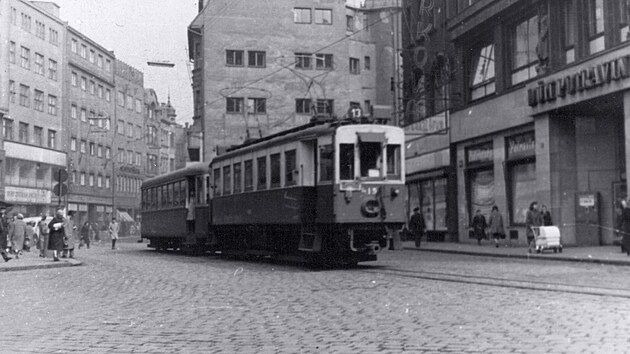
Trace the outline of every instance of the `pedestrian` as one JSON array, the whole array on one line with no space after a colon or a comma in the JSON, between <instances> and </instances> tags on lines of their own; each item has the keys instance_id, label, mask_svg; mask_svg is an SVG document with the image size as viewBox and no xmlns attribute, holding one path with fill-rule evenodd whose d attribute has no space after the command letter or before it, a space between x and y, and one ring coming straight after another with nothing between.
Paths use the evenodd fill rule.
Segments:
<instances>
[{"instance_id":1,"label":"pedestrian","mask_svg":"<svg viewBox=\"0 0 630 354\"><path fill-rule=\"evenodd\" d=\"M535 238L534 227L539 227L543 225L543 219L541 214L538 208L538 203L534 200L530 205L530 206L526 214L526 233L528 245L528 253L531 253L533 248L535 247Z\"/></svg>"},{"instance_id":2,"label":"pedestrian","mask_svg":"<svg viewBox=\"0 0 630 354\"><path fill-rule=\"evenodd\" d=\"M49 239L49 235L50 231L48 227L48 223L46 221L48 215L44 212L41 216L41 219L38 223L39 233L39 243L40 257L44 258L47 256L47 252Z\"/></svg>"},{"instance_id":3,"label":"pedestrian","mask_svg":"<svg viewBox=\"0 0 630 354\"><path fill-rule=\"evenodd\" d=\"M63 250L65 234L65 219L63 216L63 209L57 209L55 216L48 224L49 230L49 237L48 250L53 250L53 261L60 261L59 257Z\"/></svg>"},{"instance_id":4,"label":"pedestrian","mask_svg":"<svg viewBox=\"0 0 630 354\"><path fill-rule=\"evenodd\" d=\"M36 234L34 228L34 224L31 220L26 224L24 245L23 248L25 252L30 252L31 246L31 245L36 243L35 242Z\"/></svg>"},{"instance_id":5,"label":"pedestrian","mask_svg":"<svg viewBox=\"0 0 630 354\"><path fill-rule=\"evenodd\" d=\"M478 209L472 221L472 225L473 233L474 237L477 239L478 245L481 245L481 240L486 237L485 231L486 233L487 223L485 217L481 212L482 211Z\"/></svg>"},{"instance_id":6,"label":"pedestrian","mask_svg":"<svg viewBox=\"0 0 630 354\"><path fill-rule=\"evenodd\" d=\"M621 201L622 208L621 221L622 225L621 229L622 233L621 248L623 252L627 253L628 256L630 256L630 200L625 200L625 199Z\"/></svg>"},{"instance_id":7,"label":"pedestrian","mask_svg":"<svg viewBox=\"0 0 630 354\"><path fill-rule=\"evenodd\" d=\"M74 211L68 211L68 217L66 218L64 227L65 233L62 258L74 258L74 250L77 237L77 228L74 224Z\"/></svg>"},{"instance_id":8,"label":"pedestrian","mask_svg":"<svg viewBox=\"0 0 630 354\"><path fill-rule=\"evenodd\" d=\"M90 247L91 238L90 238L93 231L92 230L92 226L90 222L86 221L83 225L80 231L80 238L79 249L85 244L88 250Z\"/></svg>"},{"instance_id":9,"label":"pedestrian","mask_svg":"<svg viewBox=\"0 0 630 354\"><path fill-rule=\"evenodd\" d=\"M421 239L426 230L426 226L425 222L424 217L420 212L420 207L415 207L413 210L413 214L410 220L409 224L410 230L414 236L415 243L415 247L420 248L421 244Z\"/></svg>"},{"instance_id":10,"label":"pedestrian","mask_svg":"<svg viewBox=\"0 0 630 354\"><path fill-rule=\"evenodd\" d=\"M542 226L552 226L553 224L552 218L550 213L547 209L547 206L543 204L541 207L541 214L543 222Z\"/></svg>"},{"instance_id":11,"label":"pedestrian","mask_svg":"<svg viewBox=\"0 0 630 354\"><path fill-rule=\"evenodd\" d=\"M8 237L8 222L6 218L6 207L2 206L0 209L0 253L5 262L7 262L13 258L7 255L7 249L9 248Z\"/></svg>"},{"instance_id":12,"label":"pedestrian","mask_svg":"<svg viewBox=\"0 0 630 354\"><path fill-rule=\"evenodd\" d=\"M99 222L97 221L95 221L92 227L94 231L94 235L93 240L94 241L99 244L102 242L100 232L103 231Z\"/></svg>"},{"instance_id":13,"label":"pedestrian","mask_svg":"<svg viewBox=\"0 0 630 354\"><path fill-rule=\"evenodd\" d=\"M188 234L194 234L195 232L195 193L191 191L189 198L188 197L187 214L186 221Z\"/></svg>"},{"instance_id":14,"label":"pedestrian","mask_svg":"<svg viewBox=\"0 0 630 354\"><path fill-rule=\"evenodd\" d=\"M499 239L505 239L506 237L503 220L502 216L499 210L498 206L494 205L489 220L489 232L493 239L495 243L495 247L498 248L499 246Z\"/></svg>"},{"instance_id":15,"label":"pedestrian","mask_svg":"<svg viewBox=\"0 0 630 354\"><path fill-rule=\"evenodd\" d=\"M15 221L10 225L9 230L9 238L12 245L12 249L16 259L17 259L21 256L26 236L26 230L28 226L26 224L23 220L23 215L19 212Z\"/></svg>"},{"instance_id":16,"label":"pedestrian","mask_svg":"<svg viewBox=\"0 0 630 354\"><path fill-rule=\"evenodd\" d=\"M116 250L116 242L119 237L118 233L119 231L119 225L115 217L112 217L112 220L109 225L109 235L112 241L112 250Z\"/></svg>"}]
</instances>

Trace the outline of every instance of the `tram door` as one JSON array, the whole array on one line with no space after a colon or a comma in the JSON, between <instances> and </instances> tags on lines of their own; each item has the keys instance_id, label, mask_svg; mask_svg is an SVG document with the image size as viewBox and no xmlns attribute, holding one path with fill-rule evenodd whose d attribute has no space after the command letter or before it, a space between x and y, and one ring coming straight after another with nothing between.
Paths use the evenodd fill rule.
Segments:
<instances>
[{"instance_id":1,"label":"tram door","mask_svg":"<svg viewBox=\"0 0 630 354\"><path fill-rule=\"evenodd\" d=\"M187 180L186 212L186 242L190 244L195 242L196 239L195 234L195 222L196 216L197 194L196 181L195 177L188 177Z\"/></svg>"}]
</instances>

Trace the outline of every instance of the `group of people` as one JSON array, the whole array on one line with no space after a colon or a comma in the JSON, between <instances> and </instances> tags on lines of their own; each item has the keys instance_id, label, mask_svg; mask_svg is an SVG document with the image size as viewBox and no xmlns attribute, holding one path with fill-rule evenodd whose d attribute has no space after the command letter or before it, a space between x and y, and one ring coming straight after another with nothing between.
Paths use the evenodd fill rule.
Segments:
<instances>
[{"instance_id":1,"label":"group of people","mask_svg":"<svg viewBox=\"0 0 630 354\"><path fill-rule=\"evenodd\" d=\"M18 213L12 220L6 216L6 208L0 208L0 253L6 263L13 258L9 255L14 255L17 260L22 255L22 251L30 251L30 245L35 244L39 250L39 257L47 257L47 251L52 251L53 261L60 261L60 258L74 258L75 245L79 240L79 248L85 245L89 250L92 240L98 240L98 229L89 222L85 222L79 231L75 225L73 210L68 212L68 216L64 218L64 209L57 209L54 217L48 222L46 213L42 214L41 219L37 224L25 224L23 215ZM114 216L108 227L108 232L112 242L112 249L116 249L116 242L118 238L119 225ZM37 226L38 234L34 231Z\"/></svg>"}]
</instances>

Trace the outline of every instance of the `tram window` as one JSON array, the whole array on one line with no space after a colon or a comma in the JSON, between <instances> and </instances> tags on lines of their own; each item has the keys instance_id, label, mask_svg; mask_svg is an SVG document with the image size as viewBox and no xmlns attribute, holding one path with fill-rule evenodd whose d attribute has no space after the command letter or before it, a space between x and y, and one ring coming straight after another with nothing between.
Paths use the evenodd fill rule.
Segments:
<instances>
[{"instance_id":1,"label":"tram window","mask_svg":"<svg viewBox=\"0 0 630 354\"><path fill-rule=\"evenodd\" d=\"M180 196L180 182L175 182L173 186L173 205L174 207L178 207L179 206Z\"/></svg>"},{"instance_id":2,"label":"tram window","mask_svg":"<svg viewBox=\"0 0 630 354\"><path fill-rule=\"evenodd\" d=\"M237 163L233 165L234 183L234 193L240 193L242 190L241 186L242 184L242 169L241 171L242 166L241 163Z\"/></svg>"},{"instance_id":3,"label":"tram window","mask_svg":"<svg viewBox=\"0 0 630 354\"><path fill-rule=\"evenodd\" d=\"M173 206L173 189L174 185L172 183L168 185L167 186L167 207L169 207L169 208Z\"/></svg>"},{"instance_id":4,"label":"tram window","mask_svg":"<svg viewBox=\"0 0 630 354\"><path fill-rule=\"evenodd\" d=\"M270 180L271 188L275 188L280 187L281 173L281 168L280 155L279 153L277 154L272 154L270 157L270 162L271 178Z\"/></svg>"},{"instance_id":5,"label":"tram window","mask_svg":"<svg viewBox=\"0 0 630 354\"><path fill-rule=\"evenodd\" d=\"M197 204L200 205L205 203L202 198L203 194L203 179L201 176L197 176L196 181L196 186L195 193L194 197Z\"/></svg>"},{"instance_id":6,"label":"tram window","mask_svg":"<svg viewBox=\"0 0 630 354\"><path fill-rule=\"evenodd\" d=\"M400 179L401 175L401 145L387 145L387 177L393 179Z\"/></svg>"},{"instance_id":7,"label":"tram window","mask_svg":"<svg viewBox=\"0 0 630 354\"><path fill-rule=\"evenodd\" d=\"M284 153L285 157L285 186L289 186L294 185L297 183L298 170L296 168L296 150L291 150Z\"/></svg>"},{"instance_id":8,"label":"tram window","mask_svg":"<svg viewBox=\"0 0 630 354\"><path fill-rule=\"evenodd\" d=\"M257 189L259 190L263 190L267 189L267 161L266 156L264 157L259 157L257 160L257 175L258 173L257 180L258 180L257 185Z\"/></svg>"},{"instance_id":9,"label":"tram window","mask_svg":"<svg viewBox=\"0 0 630 354\"><path fill-rule=\"evenodd\" d=\"M214 181L214 195L217 196L221 196L221 173L220 168L215 168L213 173Z\"/></svg>"},{"instance_id":10,"label":"tram window","mask_svg":"<svg viewBox=\"0 0 630 354\"><path fill-rule=\"evenodd\" d=\"M339 171L341 180L350 180L354 179L354 144L340 144L339 149Z\"/></svg>"},{"instance_id":11,"label":"tram window","mask_svg":"<svg viewBox=\"0 0 630 354\"><path fill-rule=\"evenodd\" d=\"M376 178L381 177L382 163L382 147L381 143L375 142L362 142L360 145L360 167L361 177Z\"/></svg>"},{"instance_id":12,"label":"tram window","mask_svg":"<svg viewBox=\"0 0 630 354\"><path fill-rule=\"evenodd\" d=\"M159 208L159 197L158 188L154 187L152 190L152 209L156 210L157 209Z\"/></svg>"},{"instance_id":13,"label":"tram window","mask_svg":"<svg viewBox=\"0 0 630 354\"><path fill-rule=\"evenodd\" d=\"M332 181L333 177L333 164L334 152L331 144L320 146L319 168L320 172L320 181Z\"/></svg>"},{"instance_id":14,"label":"tram window","mask_svg":"<svg viewBox=\"0 0 630 354\"><path fill-rule=\"evenodd\" d=\"M166 186L161 186L161 208L166 208L168 203L167 190Z\"/></svg>"},{"instance_id":15,"label":"tram window","mask_svg":"<svg viewBox=\"0 0 630 354\"><path fill-rule=\"evenodd\" d=\"M186 193L186 185L185 181L180 181L179 184L180 195L179 204L181 206L185 206L186 204L186 200L187 196Z\"/></svg>"},{"instance_id":16,"label":"tram window","mask_svg":"<svg viewBox=\"0 0 630 354\"><path fill-rule=\"evenodd\" d=\"M231 193L231 166L228 165L223 167L223 191L224 195L232 194Z\"/></svg>"},{"instance_id":17,"label":"tram window","mask_svg":"<svg viewBox=\"0 0 630 354\"><path fill-rule=\"evenodd\" d=\"M252 191L253 189L253 162L252 160L248 160L244 162L244 191Z\"/></svg>"}]
</instances>

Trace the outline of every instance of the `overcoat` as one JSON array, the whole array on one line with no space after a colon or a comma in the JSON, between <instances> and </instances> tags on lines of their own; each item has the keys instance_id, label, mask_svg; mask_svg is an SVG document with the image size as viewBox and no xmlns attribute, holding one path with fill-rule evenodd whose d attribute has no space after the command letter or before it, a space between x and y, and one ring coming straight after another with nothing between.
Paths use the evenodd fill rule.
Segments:
<instances>
[{"instance_id":1,"label":"overcoat","mask_svg":"<svg viewBox=\"0 0 630 354\"><path fill-rule=\"evenodd\" d=\"M13 250L18 251L22 251L26 234L26 228L28 227L25 222L21 219L17 219L9 226L9 238L11 242Z\"/></svg>"},{"instance_id":2,"label":"overcoat","mask_svg":"<svg viewBox=\"0 0 630 354\"><path fill-rule=\"evenodd\" d=\"M63 217L59 216L55 216L48 224L49 231L49 237L48 250L53 250L62 251L64 242L65 232L65 221ZM55 229L55 225L60 225L59 229Z\"/></svg>"}]
</instances>

